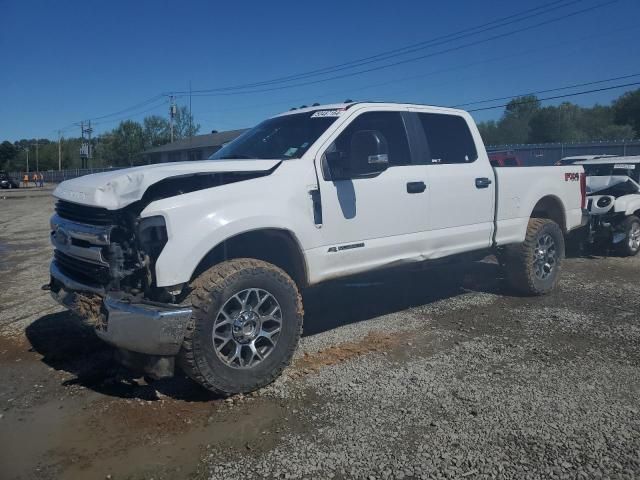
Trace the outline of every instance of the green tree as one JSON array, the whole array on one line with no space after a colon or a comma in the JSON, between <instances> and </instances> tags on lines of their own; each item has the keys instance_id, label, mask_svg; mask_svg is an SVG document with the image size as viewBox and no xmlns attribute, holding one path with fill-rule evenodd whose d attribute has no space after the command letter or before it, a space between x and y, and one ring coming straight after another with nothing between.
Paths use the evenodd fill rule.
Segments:
<instances>
[{"instance_id":1,"label":"green tree","mask_svg":"<svg viewBox=\"0 0 640 480\"><path fill-rule=\"evenodd\" d=\"M174 140L176 140L189 137L197 134L200 129L200 125L195 122L187 107L185 106L177 107L177 112L174 121Z\"/></svg>"},{"instance_id":2,"label":"green tree","mask_svg":"<svg viewBox=\"0 0 640 480\"><path fill-rule=\"evenodd\" d=\"M128 120L120 123L118 127L109 134L102 137L100 142L103 146L104 150L102 151L105 161L111 165L116 166L121 166L126 165L133 166L138 159L139 155L144 149L144 138L143 127L137 122Z\"/></svg>"},{"instance_id":3,"label":"green tree","mask_svg":"<svg viewBox=\"0 0 640 480\"><path fill-rule=\"evenodd\" d=\"M632 126L630 125L615 125L611 124L604 127L601 131L599 139L606 140L628 140L636 138L636 135Z\"/></svg>"},{"instance_id":4,"label":"green tree","mask_svg":"<svg viewBox=\"0 0 640 480\"><path fill-rule=\"evenodd\" d=\"M478 123L478 128L482 137L483 141L486 145L499 145L505 143L502 136L502 132L497 122L493 120Z\"/></svg>"},{"instance_id":5,"label":"green tree","mask_svg":"<svg viewBox=\"0 0 640 480\"><path fill-rule=\"evenodd\" d=\"M170 139L170 129L169 122L165 119L157 115L154 115L144 118L143 123L144 146L145 150L148 149L169 143Z\"/></svg>"},{"instance_id":6,"label":"green tree","mask_svg":"<svg viewBox=\"0 0 640 480\"><path fill-rule=\"evenodd\" d=\"M583 114L582 109L576 105L566 102L556 107L552 106L546 107L538 110L534 113L529 122L529 132L528 143L575 142L589 139L578 127L579 121Z\"/></svg>"},{"instance_id":7,"label":"green tree","mask_svg":"<svg viewBox=\"0 0 640 480\"><path fill-rule=\"evenodd\" d=\"M0 145L0 166L4 169L9 170L17 156L18 152L17 148L10 142L5 140Z\"/></svg>"},{"instance_id":8,"label":"green tree","mask_svg":"<svg viewBox=\"0 0 640 480\"><path fill-rule=\"evenodd\" d=\"M635 136L640 136L640 89L636 89L635 91L626 92L614 102L613 106L615 123L619 125L631 125L635 132Z\"/></svg>"},{"instance_id":9,"label":"green tree","mask_svg":"<svg viewBox=\"0 0 640 480\"><path fill-rule=\"evenodd\" d=\"M513 99L507 106L499 121L488 121L479 123L478 127L486 144L495 145L524 143L574 142L596 140L602 141L631 139L640 135L640 89L623 95L613 102L611 106L596 105L586 108L567 102L558 105L541 108L539 100L534 96L526 96Z\"/></svg>"},{"instance_id":10,"label":"green tree","mask_svg":"<svg viewBox=\"0 0 640 480\"><path fill-rule=\"evenodd\" d=\"M510 101L507 105L504 113L498 124L501 134L503 142L513 144L526 143L529 139L529 123L534 115L540 108L540 102L536 96L532 95L517 97Z\"/></svg>"}]
</instances>

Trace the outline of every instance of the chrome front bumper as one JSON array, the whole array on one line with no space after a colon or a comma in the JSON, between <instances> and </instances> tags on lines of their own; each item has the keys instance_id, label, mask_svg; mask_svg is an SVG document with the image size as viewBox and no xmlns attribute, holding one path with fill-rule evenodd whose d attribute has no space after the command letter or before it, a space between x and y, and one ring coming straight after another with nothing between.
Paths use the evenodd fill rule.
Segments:
<instances>
[{"instance_id":1,"label":"chrome front bumper","mask_svg":"<svg viewBox=\"0 0 640 480\"><path fill-rule=\"evenodd\" d=\"M172 356L178 353L183 342L187 325L192 313L190 308L173 305L142 302L136 302L107 293L101 287L81 284L64 274L53 261L50 268L51 278L50 288L53 298L62 305L79 314L75 295L84 293L95 294L101 296L104 309L105 319L95 331L99 338L112 345L129 351L151 355Z\"/></svg>"}]
</instances>

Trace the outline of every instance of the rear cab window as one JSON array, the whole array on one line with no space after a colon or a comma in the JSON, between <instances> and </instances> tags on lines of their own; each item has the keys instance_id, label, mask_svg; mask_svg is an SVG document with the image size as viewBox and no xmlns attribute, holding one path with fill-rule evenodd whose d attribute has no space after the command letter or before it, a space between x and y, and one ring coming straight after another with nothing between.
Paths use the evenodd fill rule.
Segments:
<instances>
[{"instance_id":1,"label":"rear cab window","mask_svg":"<svg viewBox=\"0 0 640 480\"><path fill-rule=\"evenodd\" d=\"M462 164L474 162L478 157L476 146L472 135L465 119L458 115L434 113L418 113L418 117L427 141L429 153L423 163L430 164Z\"/></svg>"}]
</instances>

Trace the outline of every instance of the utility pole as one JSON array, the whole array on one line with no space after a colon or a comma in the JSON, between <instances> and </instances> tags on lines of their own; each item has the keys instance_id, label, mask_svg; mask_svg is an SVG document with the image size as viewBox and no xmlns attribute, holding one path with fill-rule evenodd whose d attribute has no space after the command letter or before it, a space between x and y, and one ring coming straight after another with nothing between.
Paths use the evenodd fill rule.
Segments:
<instances>
[{"instance_id":1,"label":"utility pole","mask_svg":"<svg viewBox=\"0 0 640 480\"><path fill-rule=\"evenodd\" d=\"M174 140L174 118L176 114L176 106L174 103L174 97L172 94L170 97L170 108L169 112L170 116L170 140L172 144Z\"/></svg>"},{"instance_id":2,"label":"utility pole","mask_svg":"<svg viewBox=\"0 0 640 480\"><path fill-rule=\"evenodd\" d=\"M88 136L88 160L89 162L92 158L92 150L91 135L93 130L91 126L91 122L89 119L88 124L87 130Z\"/></svg>"},{"instance_id":3,"label":"utility pole","mask_svg":"<svg viewBox=\"0 0 640 480\"><path fill-rule=\"evenodd\" d=\"M83 121L80 122L81 132L81 143L80 150L81 168L85 168L85 159L86 157L84 136L85 130Z\"/></svg>"},{"instance_id":4,"label":"utility pole","mask_svg":"<svg viewBox=\"0 0 640 480\"><path fill-rule=\"evenodd\" d=\"M92 156L91 141L91 134L93 130L91 126L91 122L89 119L85 127L85 122L81 120L81 140L80 155L82 163L82 168L88 168L88 160L90 160ZM88 143L85 143L85 133L88 134Z\"/></svg>"},{"instance_id":5,"label":"utility pole","mask_svg":"<svg viewBox=\"0 0 640 480\"><path fill-rule=\"evenodd\" d=\"M38 139L36 139L36 172L40 171L39 170L39 162L38 145Z\"/></svg>"},{"instance_id":6,"label":"utility pole","mask_svg":"<svg viewBox=\"0 0 640 480\"><path fill-rule=\"evenodd\" d=\"M26 172L28 176L29 170L29 146L27 146L26 149Z\"/></svg>"},{"instance_id":7,"label":"utility pole","mask_svg":"<svg viewBox=\"0 0 640 480\"><path fill-rule=\"evenodd\" d=\"M62 133L59 129L58 132L58 169L60 172L61 168L61 140L62 138L61 133Z\"/></svg>"},{"instance_id":8,"label":"utility pole","mask_svg":"<svg viewBox=\"0 0 640 480\"><path fill-rule=\"evenodd\" d=\"M192 123L192 92L191 79L189 82L189 149L188 160L192 160L191 156L192 154L192 136L193 132Z\"/></svg>"}]
</instances>

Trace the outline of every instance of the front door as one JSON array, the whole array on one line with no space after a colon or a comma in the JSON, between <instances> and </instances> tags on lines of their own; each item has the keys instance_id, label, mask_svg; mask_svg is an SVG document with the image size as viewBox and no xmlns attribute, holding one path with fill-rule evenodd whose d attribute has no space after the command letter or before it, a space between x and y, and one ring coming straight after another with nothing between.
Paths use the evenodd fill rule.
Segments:
<instances>
[{"instance_id":1,"label":"front door","mask_svg":"<svg viewBox=\"0 0 640 480\"><path fill-rule=\"evenodd\" d=\"M337 273L353 273L420 256L424 248L424 237L427 226L427 211L428 192L426 188L427 166L414 164L406 129L407 112L389 111L362 112L331 140L326 148L321 150L316 161L318 172L323 217L321 231L323 247L315 251L312 260L327 279ZM323 157L326 152L339 151L348 168L350 142L354 134L363 131L377 131L384 137L388 146L388 170L365 178L352 178L344 180L332 180L330 171Z\"/></svg>"}]
</instances>

